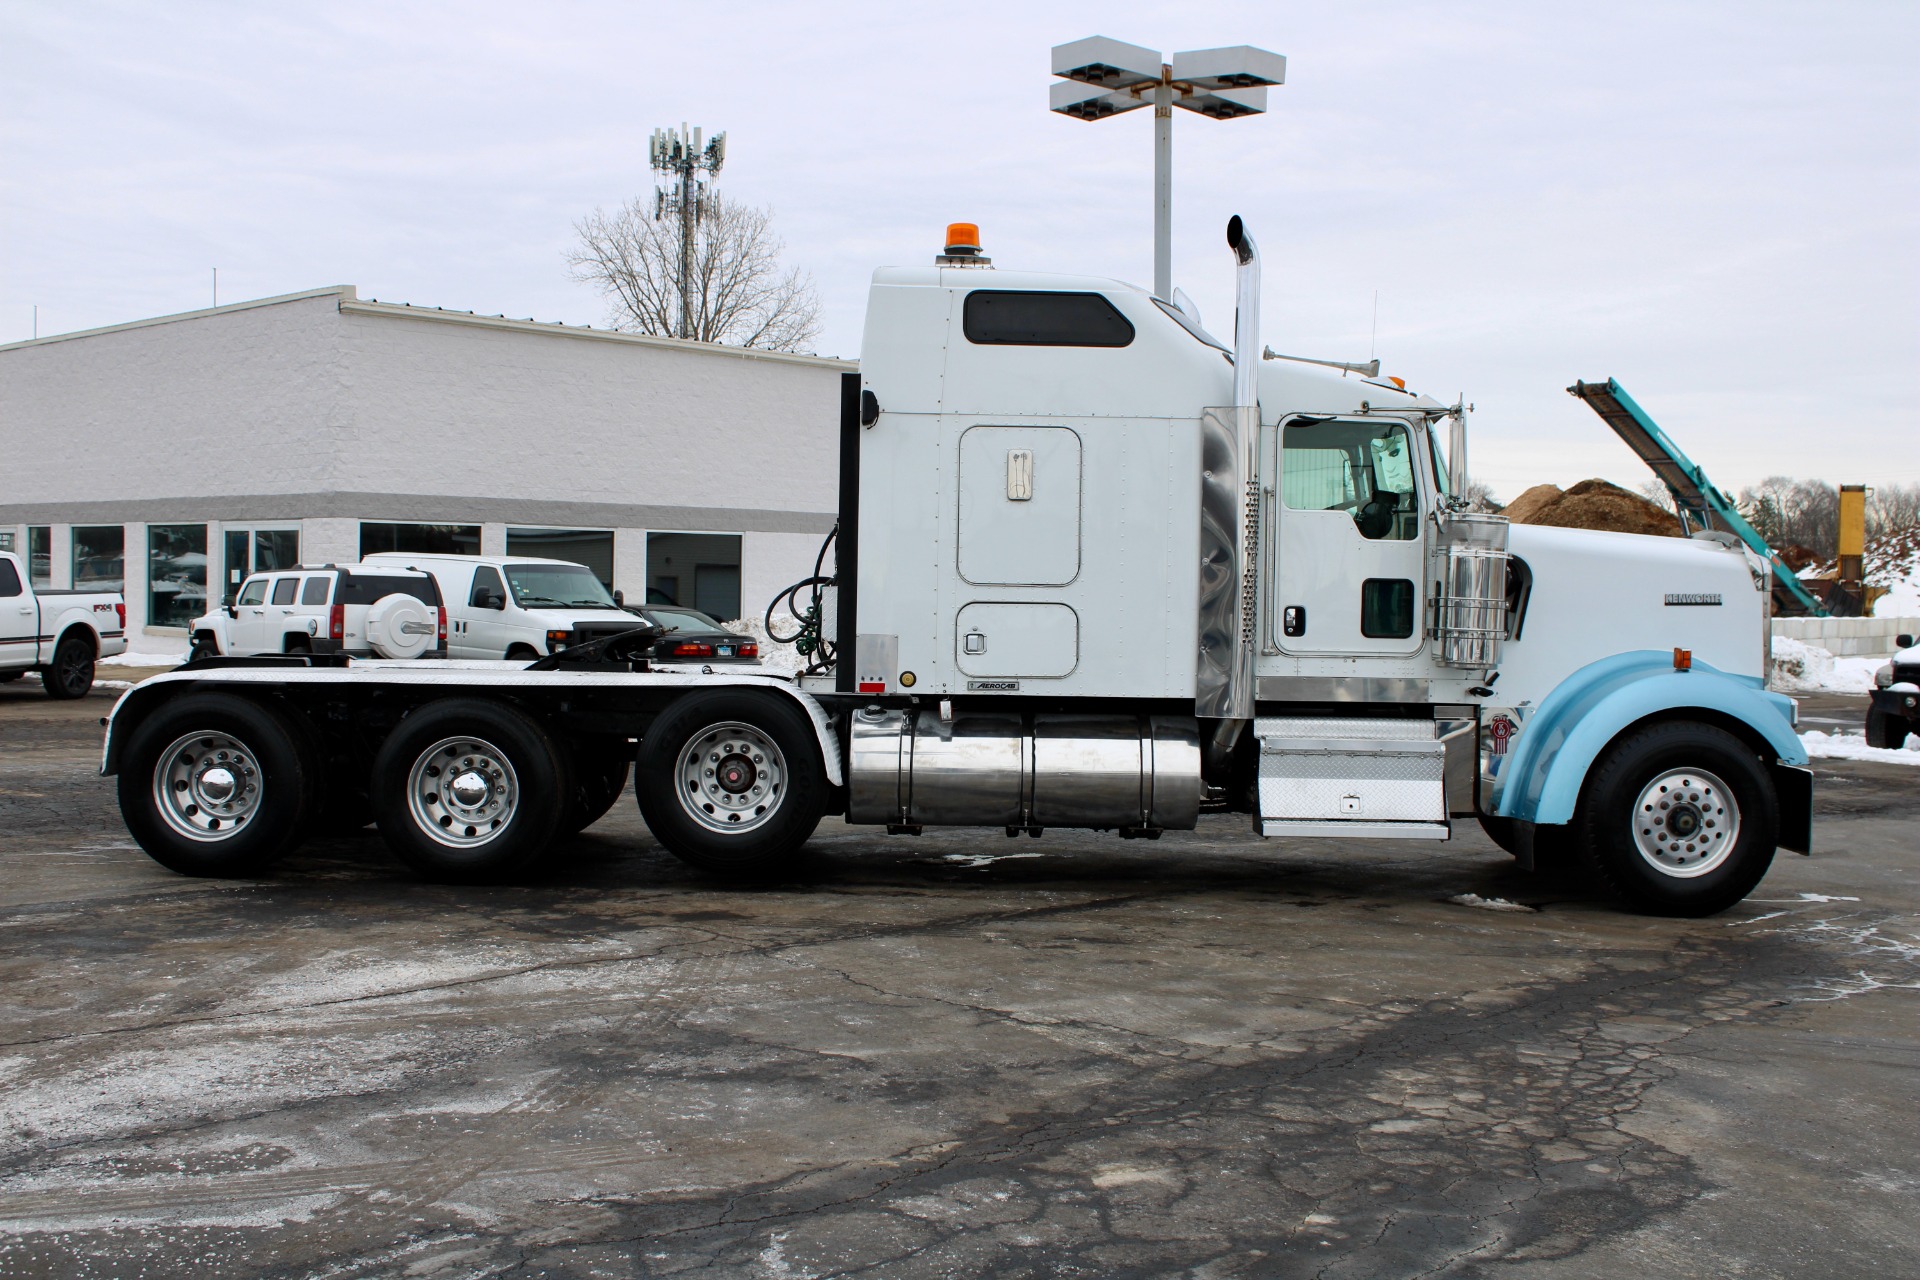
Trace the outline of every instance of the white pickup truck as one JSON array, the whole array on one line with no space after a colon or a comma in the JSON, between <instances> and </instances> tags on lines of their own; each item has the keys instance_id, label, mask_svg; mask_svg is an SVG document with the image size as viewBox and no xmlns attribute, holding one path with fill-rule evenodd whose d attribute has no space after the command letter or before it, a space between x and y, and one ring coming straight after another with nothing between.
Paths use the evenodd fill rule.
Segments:
<instances>
[{"instance_id":1,"label":"white pickup truck","mask_svg":"<svg viewBox=\"0 0 1920 1280\"><path fill-rule=\"evenodd\" d=\"M96 659L125 652L125 604L121 593L66 590L34 590L22 559L13 553L0 552L0 683L9 682L29 672L39 672L48 695L59 700L83 697L92 687Z\"/></svg>"}]
</instances>

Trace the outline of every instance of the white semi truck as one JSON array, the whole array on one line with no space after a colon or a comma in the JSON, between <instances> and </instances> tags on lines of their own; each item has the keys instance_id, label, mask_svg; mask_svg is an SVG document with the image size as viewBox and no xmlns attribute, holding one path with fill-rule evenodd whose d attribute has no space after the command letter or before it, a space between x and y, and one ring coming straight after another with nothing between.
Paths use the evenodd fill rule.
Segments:
<instances>
[{"instance_id":1,"label":"white semi truck","mask_svg":"<svg viewBox=\"0 0 1920 1280\"><path fill-rule=\"evenodd\" d=\"M512 874L613 803L631 767L644 820L669 851L716 873L778 874L828 813L898 834L951 825L1039 836L1046 828L1092 828L1147 839L1225 810L1266 839L1447 839L1458 822L1477 820L1518 859L1580 858L1632 908L1680 915L1717 912L1750 892L1779 848L1810 850L1811 783L1790 700L1765 690L1769 567L1729 537L1663 538L1510 526L1462 503L1466 413L1384 379L1261 355L1258 253L1237 218L1227 234L1239 278L1234 342L1215 340L1186 305L1110 279L997 271L971 245L951 242L931 267L880 269L872 283L859 373L844 381L835 560L790 594L813 667L796 678L648 664L649 631L583 644L532 663L391 663L324 657L202 661L132 689L115 708L103 752L131 832L158 861L188 874L253 874L321 824L371 814L397 856L430 877L481 878Z\"/></svg>"}]
</instances>

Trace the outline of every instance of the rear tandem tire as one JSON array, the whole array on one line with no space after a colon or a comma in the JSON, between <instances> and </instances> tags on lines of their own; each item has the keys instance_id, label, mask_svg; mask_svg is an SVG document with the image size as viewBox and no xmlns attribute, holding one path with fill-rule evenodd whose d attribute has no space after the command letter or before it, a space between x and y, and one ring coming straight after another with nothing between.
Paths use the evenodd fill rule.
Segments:
<instances>
[{"instance_id":1,"label":"rear tandem tire","mask_svg":"<svg viewBox=\"0 0 1920 1280\"><path fill-rule=\"evenodd\" d=\"M1651 915L1697 917L1716 914L1745 898L1764 877L1774 856L1779 826L1778 802L1765 769L1755 752L1731 734L1711 725L1677 721L1652 725L1624 736L1609 747L1593 766L1575 819L1574 832L1587 867L1602 886L1636 910Z\"/></svg>"},{"instance_id":2,"label":"rear tandem tire","mask_svg":"<svg viewBox=\"0 0 1920 1280\"><path fill-rule=\"evenodd\" d=\"M564 759L539 723L508 704L475 698L446 698L414 710L390 734L374 759L371 793L374 814L383 837L398 858L424 878L450 882L485 882L509 877L526 869L546 850L558 831L572 785Z\"/></svg>"},{"instance_id":3,"label":"rear tandem tire","mask_svg":"<svg viewBox=\"0 0 1920 1280\"><path fill-rule=\"evenodd\" d=\"M752 690L717 690L688 695L657 717L640 745L634 786L642 815L652 833L673 855L703 871L741 878L766 878L788 867L817 826L825 808L828 790L813 727L801 710L780 695Z\"/></svg>"},{"instance_id":4,"label":"rear tandem tire","mask_svg":"<svg viewBox=\"0 0 1920 1280\"><path fill-rule=\"evenodd\" d=\"M121 760L117 782L120 807L130 833L150 856L173 871L192 876L227 877L256 875L299 845L316 805L321 771L299 731L277 712L245 698L219 693L194 693L161 707L135 731Z\"/></svg>"}]
</instances>

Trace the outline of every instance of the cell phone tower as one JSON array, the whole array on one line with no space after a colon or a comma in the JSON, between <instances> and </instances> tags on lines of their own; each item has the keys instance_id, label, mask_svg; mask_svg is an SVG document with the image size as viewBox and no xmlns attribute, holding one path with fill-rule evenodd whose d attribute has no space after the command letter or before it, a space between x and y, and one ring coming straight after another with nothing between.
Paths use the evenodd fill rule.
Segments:
<instances>
[{"instance_id":1,"label":"cell phone tower","mask_svg":"<svg viewBox=\"0 0 1920 1280\"><path fill-rule=\"evenodd\" d=\"M656 129L650 138L650 163L653 170L667 176L666 182L656 188L656 219L677 216L680 226L680 261L678 277L680 299L679 338L693 338L694 227L697 220L712 215L708 188L709 178L721 170L725 156L725 132L717 133L702 146L702 129L683 124L679 130Z\"/></svg>"}]
</instances>

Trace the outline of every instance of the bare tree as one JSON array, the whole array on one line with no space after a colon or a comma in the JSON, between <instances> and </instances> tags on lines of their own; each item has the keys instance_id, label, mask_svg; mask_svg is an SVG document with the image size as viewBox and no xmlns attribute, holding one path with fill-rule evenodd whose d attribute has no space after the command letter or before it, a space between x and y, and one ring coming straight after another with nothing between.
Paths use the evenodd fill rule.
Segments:
<instances>
[{"instance_id":1,"label":"bare tree","mask_svg":"<svg viewBox=\"0 0 1920 1280\"><path fill-rule=\"evenodd\" d=\"M778 256L785 245L772 233L770 212L711 194L694 230L691 336L696 340L777 351L799 351L819 333L819 301L810 275L797 268L782 271ZM648 203L637 198L611 213L599 209L575 225L581 241L567 256L573 278L596 286L609 300L609 322L617 330L671 337L679 333L681 244L678 220L653 218Z\"/></svg>"},{"instance_id":2,"label":"bare tree","mask_svg":"<svg viewBox=\"0 0 1920 1280\"><path fill-rule=\"evenodd\" d=\"M1920 528L1920 484L1910 485L1876 485L1869 496L1866 513L1869 535L1883 536Z\"/></svg>"},{"instance_id":3,"label":"bare tree","mask_svg":"<svg viewBox=\"0 0 1920 1280\"><path fill-rule=\"evenodd\" d=\"M1469 477L1462 496L1466 501L1468 510L1482 513L1497 514L1504 510L1504 505L1497 498L1489 485L1482 481Z\"/></svg>"},{"instance_id":4,"label":"bare tree","mask_svg":"<svg viewBox=\"0 0 1920 1280\"><path fill-rule=\"evenodd\" d=\"M1662 510L1677 515L1676 505L1672 493L1663 481L1652 479L1642 483L1638 488L1639 495Z\"/></svg>"}]
</instances>

